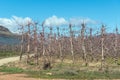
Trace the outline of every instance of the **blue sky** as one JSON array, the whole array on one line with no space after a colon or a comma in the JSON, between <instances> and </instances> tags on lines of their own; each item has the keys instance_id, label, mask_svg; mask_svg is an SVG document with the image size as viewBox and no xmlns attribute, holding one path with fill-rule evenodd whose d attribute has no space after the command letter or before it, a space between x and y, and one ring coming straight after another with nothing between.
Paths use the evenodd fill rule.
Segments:
<instances>
[{"instance_id":1,"label":"blue sky","mask_svg":"<svg viewBox=\"0 0 120 80\"><path fill-rule=\"evenodd\" d=\"M30 17L35 20L39 20L37 21L41 22L47 18L52 16L55 15L58 17L62 17L68 20L71 18L76 18L80 17L89 18L93 20L98 21L101 23L103 23L112 29L117 25L120 26L120 0L0 0L0 18L11 18L13 16L26 17Z\"/></svg>"}]
</instances>

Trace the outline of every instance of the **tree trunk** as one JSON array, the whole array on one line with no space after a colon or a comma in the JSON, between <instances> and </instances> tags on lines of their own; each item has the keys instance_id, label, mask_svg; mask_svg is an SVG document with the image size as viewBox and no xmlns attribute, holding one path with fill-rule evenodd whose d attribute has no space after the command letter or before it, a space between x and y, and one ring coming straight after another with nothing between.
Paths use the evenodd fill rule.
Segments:
<instances>
[{"instance_id":1,"label":"tree trunk","mask_svg":"<svg viewBox=\"0 0 120 80\"><path fill-rule=\"evenodd\" d=\"M91 61L92 62L94 57L93 56L93 50L92 37L92 28L90 28L90 49Z\"/></svg>"},{"instance_id":2,"label":"tree trunk","mask_svg":"<svg viewBox=\"0 0 120 80\"><path fill-rule=\"evenodd\" d=\"M22 60L23 50L24 43L23 45L24 39L24 27L22 25L22 36L21 43L21 47L20 58L20 62Z\"/></svg>"},{"instance_id":3,"label":"tree trunk","mask_svg":"<svg viewBox=\"0 0 120 80\"><path fill-rule=\"evenodd\" d=\"M101 32L101 70L103 70L104 62L104 41L105 29L104 25L102 25Z\"/></svg>"},{"instance_id":4,"label":"tree trunk","mask_svg":"<svg viewBox=\"0 0 120 80\"><path fill-rule=\"evenodd\" d=\"M70 23L69 27L70 31L70 44L72 57L73 64L74 64L75 58L74 59L74 55L73 42L73 36L72 25Z\"/></svg>"},{"instance_id":5,"label":"tree trunk","mask_svg":"<svg viewBox=\"0 0 120 80\"><path fill-rule=\"evenodd\" d=\"M59 27L57 27L58 38L59 50L59 56L62 63L63 61L63 57L62 48L60 35L59 31Z\"/></svg>"},{"instance_id":6,"label":"tree trunk","mask_svg":"<svg viewBox=\"0 0 120 80\"><path fill-rule=\"evenodd\" d=\"M85 63L86 67L88 65L87 58L87 56L85 46L85 24L83 23L80 25L82 26L81 33L81 37L82 41L81 39L82 43L82 47L83 55L83 59Z\"/></svg>"},{"instance_id":7,"label":"tree trunk","mask_svg":"<svg viewBox=\"0 0 120 80\"><path fill-rule=\"evenodd\" d=\"M45 56L45 37L44 30L44 26L42 24L42 51L43 59L43 63L47 62L46 61Z\"/></svg>"},{"instance_id":8,"label":"tree trunk","mask_svg":"<svg viewBox=\"0 0 120 80\"><path fill-rule=\"evenodd\" d=\"M29 62L29 58L30 50L30 25L28 25L28 29L27 38L28 43L27 44L27 64Z\"/></svg>"},{"instance_id":9,"label":"tree trunk","mask_svg":"<svg viewBox=\"0 0 120 80\"><path fill-rule=\"evenodd\" d=\"M35 56L36 60L35 60L37 65L38 65L38 61L39 57L38 52L38 48L37 39L38 41L37 36L37 23L35 23L34 28L34 48Z\"/></svg>"},{"instance_id":10,"label":"tree trunk","mask_svg":"<svg viewBox=\"0 0 120 80\"><path fill-rule=\"evenodd\" d=\"M115 63L117 63L118 58L117 60L118 54L118 28L116 28L115 39L115 45L114 49L115 53Z\"/></svg>"}]
</instances>

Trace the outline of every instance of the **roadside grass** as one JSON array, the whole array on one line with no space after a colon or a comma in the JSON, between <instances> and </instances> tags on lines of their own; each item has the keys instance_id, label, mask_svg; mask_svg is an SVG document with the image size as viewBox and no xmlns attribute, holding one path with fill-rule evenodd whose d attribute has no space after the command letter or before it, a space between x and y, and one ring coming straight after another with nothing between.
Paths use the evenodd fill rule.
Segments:
<instances>
[{"instance_id":1,"label":"roadside grass","mask_svg":"<svg viewBox=\"0 0 120 80\"><path fill-rule=\"evenodd\" d=\"M10 74L21 73L25 72L22 68L14 67L2 66L0 66L0 72L5 72Z\"/></svg>"},{"instance_id":2,"label":"roadside grass","mask_svg":"<svg viewBox=\"0 0 120 80\"><path fill-rule=\"evenodd\" d=\"M0 51L0 59L9 57L18 56L20 54L18 52L10 51Z\"/></svg>"},{"instance_id":3,"label":"roadside grass","mask_svg":"<svg viewBox=\"0 0 120 80\"><path fill-rule=\"evenodd\" d=\"M17 67L12 66L11 68L11 66L7 66L5 65L0 67L0 72L4 72L9 74L22 73L28 74L28 77L38 78L51 79L90 79L88 80L97 79L120 79L120 71L116 71L112 70L112 66L111 69L105 69L104 71L100 71L95 69L96 70L89 70L93 67L77 66L80 64L76 64L62 63L56 63L52 69L42 70L44 69L34 70L28 69L24 69ZM119 65L118 68L119 70ZM32 64L31 66L33 66Z\"/></svg>"},{"instance_id":4,"label":"roadside grass","mask_svg":"<svg viewBox=\"0 0 120 80\"><path fill-rule=\"evenodd\" d=\"M42 68L43 63L40 63L43 61L38 61L40 62L39 65L34 64L34 61L32 61L28 64L27 65L25 60L24 60L16 62L6 64L2 66L0 66L0 72L6 72L4 73L9 74L24 73L28 75L28 77L36 78L51 79L86 79L90 80L97 79L120 79L120 65L114 63L114 60L112 58L108 58L107 60L106 58L106 63L104 67L104 70L99 70L101 64L100 61L96 62L90 62L88 66L85 66L84 62L82 60L80 61L76 61L75 64L72 64L72 61L68 59L65 59L61 64L61 61L57 59L55 59L55 60L52 64L51 63L52 67L51 69L43 70ZM120 59L118 59L118 64L120 61ZM41 60L43 60L42 58Z\"/></svg>"},{"instance_id":5,"label":"roadside grass","mask_svg":"<svg viewBox=\"0 0 120 80\"><path fill-rule=\"evenodd\" d=\"M39 78L52 79L120 79L120 71L112 71L108 70L100 71L92 71L84 70L80 70L76 68L66 67L67 66L64 67L60 67L62 68L58 67L48 70L44 70L34 71L28 71L27 74L31 77Z\"/></svg>"}]
</instances>

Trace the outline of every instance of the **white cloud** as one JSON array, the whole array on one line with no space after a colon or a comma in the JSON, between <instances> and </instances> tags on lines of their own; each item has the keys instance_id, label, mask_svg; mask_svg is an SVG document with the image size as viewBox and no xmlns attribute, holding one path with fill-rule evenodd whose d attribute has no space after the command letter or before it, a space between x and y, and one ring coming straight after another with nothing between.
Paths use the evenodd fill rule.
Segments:
<instances>
[{"instance_id":1,"label":"white cloud","mask_svg":"<svg viewBox=\"0 0 120 80\"><path fill-rule=\"evenodd\" d=\"M9 29L11 32L16 32L14 31L18 28L16 27L17 25L13 19L4 18L0 18L0 25L1 25Z\"/></svg>"},{"instance_id":2,"label":"white cloud","mask_svg":"<svg viewBox=\"0 0 120 80\"><path fill-rule=\"evenodd\" d=\"M23 26L26 26L27 24L32 22L32 19L28 17L22 18L21 17L14 16L12 18L0 18L0 25L1 25L9 29L10 31L14 33L18 33L18 28L19 28L19 25L18 24L23 25ZM16 22L18 22L16 23ZM17 24L17 23L19 23Z\"/></svg>"},{"instance_id":3,"label":"white cloud","mask_svg":"<svg viewBox=\"0 0 120 80\"><path fill-rule=\"evenodd\" d=\"M32 19L28 17L23 18L21 17L13 16L14 21L18 24L24 26L28 25L29 23L33 23Z\"/></svg>"},{"instance_id":4,"label":"white cloud","mask_svg":"<svg viewBox=\"0 0 120 80\"><path fill-rule=\"evenodd\" d=\"M79 26L80 25L82 24L80 23L91 24L97 24L97 22L89 18L71 18L70 21L71 24Z\"/></svg>"},{"instance_id":5,"label":"white cloud","mask_svg":"<svg viewBox=\"0 0 120 80\"><path fill-rule=\"evenodd\" d=\"M82 22L83 24L83 22L87 24L96 24L97 22L88 18L71 18L69 22L63 18L62 17L58 18L57 16L53 16L48 18L47 18L44 23L44 27L45 26L51 27L49 26L53 27L51 26L57 26L68 25L68 23L70 23L74 25L78 25L76 26L81 25ZM18 31L19 25L18 24L22 25L25 26L29 24L27 23L33 23L33 20L31 18L27 17L24 18L20 17L14 16L11 18L0 18L0 25L2 25L9 29L11 32L18 33Z\"/></svg>"},{"instance_id":6,"label":"white cloud","mask_svg":"<svg viewBox=\"0 0 120 80\"><path fill-rule=\"evenodd\" d=\"M57 16L53 16L48 18L47 18L44 23L44 26L49 26L47 27L54 26L60 26L68 24L68 22L63 18L58 18Z\"/></svg>"}]
</instances>

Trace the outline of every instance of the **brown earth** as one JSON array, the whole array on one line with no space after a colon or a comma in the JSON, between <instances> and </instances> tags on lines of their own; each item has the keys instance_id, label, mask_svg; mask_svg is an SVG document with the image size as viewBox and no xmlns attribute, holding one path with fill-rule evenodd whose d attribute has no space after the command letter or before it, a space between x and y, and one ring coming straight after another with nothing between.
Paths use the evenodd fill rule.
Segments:
<instances>
[{"instance_id":1,"label":"brown earth","mask_svg":"<svg viewBox=\"0 0 120 80\"><path fill-rule=\"evenodd\" d=\"M25 74L10 74L0 73L0 80L41 80L43 79L38 79L26 77L28 76Z\"/></svg>"},{"instance_id":2,"label":"brown earth","mask_svg":"<svg viewBox=\"0 0 120 80\"><path fill-rule=\"evenodd\" d=\"M67 80L65 79L45 79L35 78L31 78L29 77L25 74L8 74L0 72L0 80Z\"/></svg>"},{"instance_id":3,"label":"brown earth","mask_svg":"<svg viewBox=\"0 0 120 80\"><path fill-rule=\"evenodd\" d=\"M5 74L5 73L0 72L0 80L66 80L66 79L40 79L40 78L31 78L26 75L26 74ZM68 80L68 79L67 79Z\"/></svg>"},{"instance_id":4,"label":"brown earth","mask_svg":"<svg viewBox=\"0 0 120 80\"><path fill-rule=\"evenodd\" d=\"M27 77L27 75L25 74L10 74L0 73L0 80L72 80L70 79L39 79L38 77L38 79ZM95 80L120 80L120 79L92 79ZM86 79L74 79L77 80L88 80Z\"/></svg>"}]
</instances>

